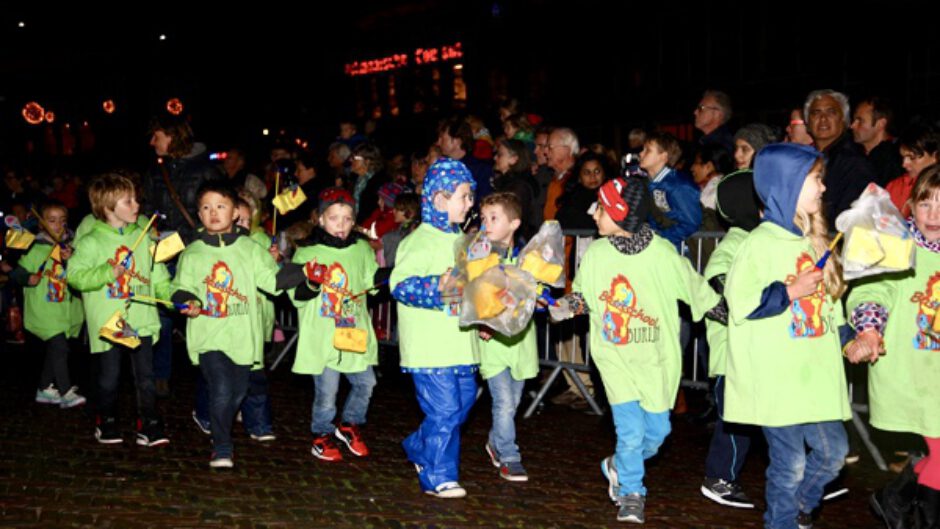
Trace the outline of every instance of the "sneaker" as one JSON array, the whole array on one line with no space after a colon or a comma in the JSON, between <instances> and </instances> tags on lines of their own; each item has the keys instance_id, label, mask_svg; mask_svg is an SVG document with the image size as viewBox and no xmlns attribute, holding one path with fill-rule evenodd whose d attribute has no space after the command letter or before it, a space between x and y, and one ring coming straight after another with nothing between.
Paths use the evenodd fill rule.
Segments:
<instances>
[{"instance_id":1,"label":"sneaker","mask_svg":"<svg viewBox=\"0 0 940 529\"><path fill-rule=\"evenodd\" d=\"M206 435L211 435L210 423L199 418L196 411L194 409L192 412L192 417L197 426L200 431Z\"/></svg>"},{"instance_id":2,"label":"sneaker","mask_svg":"<svg viewBox=\"0 0 940 529\"><path fill-rule=\"evenodd\" d=\"M45 389L37 389L35 398L35 402L43 404L53 404L60 405L62 398L58 390L51 384Z\"/></svg>"},{"instance_id":3,"label":"sneaker","mask_svg":"<svg viewBox=\"0 0 940 529\"><path fill-rule=\"evenodd\" d=\"M615 502L619 501L616 493L619 488L619 483L616 469L612 455L602 460L601 465L601 469L604 476L607 480L609 484L608 491L611 501Z\"/></svg>"},{"instance_id":4,"label":"sneaker","mask_svg":"<svg viewBox=\"0 0 940 529\"><path fill-rule=\"evenodd\" d=\"M233 458L229 457L221 457L213 453L209 464L210 468L225 469L230 469L234 467Z\"/></svg>"},{"instance_id":5,"label":"sneaker","mask_svg":"<svg viewBox=\"0 0 940 529\"><path fill-rule=\"evenodd\" d=\"M342 454L336 445L332 436L328 434L324 434L315 438L312 443L311 453L319 459L327 461L339 461L343 459Z\"/></svg>"},{"instance_id":6,"label":"sneaker","mask_svg":"<svg viewBox=\"0 0 940 529\"><path fill-rule=\"evenodd\" d=\"M360 457L368 456L369 450L362 437L360 429L358 426L346 423L341 423L336 429L334 433L337 438L344 443L353 454Z\"/></svg>"},{"instance_id":7,"label":"sneaker","mask_svg":"<svg viewBox=\"0 0 940 529\"><path fill-rule=\"evenodd\" d=\"M85 397L77 393L77 386L72 386L66 393L66 394L62 396L59 404L61 408L66 409L83 405L87 402Z\"/></svg>"},{"instance_id":8,"label":"sneaker","mask_svg":"<svg viewBox=\"0 0 940 529\"><path fill-rule=\"evenodd\" d=\"M265 432L257 434L253 433L249 434L251 439L260 442L272 442L276 440L276 436L272 432L268 431L269 432Z\"/></svg>"},{"instance_id":9,"label":"sneaker","mask_svg":"<svg viewBox=\"0 0 940 529\"><path fill-rule=\"evenodd\" d=\"M701 493L707 498L719 504L735 508L752 509L755 507L754 503L748 498L739 485L733 482L728 482L722 479L705 477L700 489Z\"/></svg>"},{"instance_id":10,"label":"sneaker","mask_svg":"<svg viewBox=\"0 0 940 529\"><path fill-rule=\"evenodd\" d=\"M844 460L846 465L850 465L858 463L860 460L860 454L855 451L850 451L846 456Z\"/></svg>"},{"instance_id":11,"label":"sneaker","mask_svg":"<svg viewBox=\"0 0 940 529\"><path fill-rule=\"evenodd\" d=\"M621 521L641 524L645 522L644 510L645 504L645 497L637 493L632 493L618 498L617 502L618 506L617 521Z\"/></svg>"},{"instance_id":12,"label":"sneaker","mask_svg":"<svg viewBox=\"0 0 940 529\"><path fill-rule=\"evenodd\" d=\"M160 419L153 419L138 420L138 430L136 436L136 444L141 446L152 447L167 445L171 441L165 436L163 425Z\"/></svg>"},{"instance_id":13,"label":"sneaker","mask_svg":"<svg viewBox=\"0 0 940 529\"><path fill-rule=\"evenodd\" d=\"M452 481L454 482L446 482L439 485L432 490L426 490L425 493L439 498L462 498L466 496L466 491L458 482Z\"/></svg>"},{"instance_id":14,"label":"sneaker","mask_svg":"<svg viewBox=\"0 0 940 529\"><path fill-rule=\"evenodd\" d=\"M499 473L500 477L509 481L520 482L528 482L528 476L524 468L520 462L507 462L499 464Z\"/></svg>"},{"instance_id":15,"label":"sneaker","mask_svg":"<svg viewBox=\"0 0 940 529\"><path fill-rule=\"evenodd\" d=\"M798 529L813 529L813 521L812 514L808 513L800 512L797 517L797 521Z\"/></svg>"},{"instance_id":16,"label":"sneaker","mask_svg":"<svg viewBox=\"0 0 940 529\"><path fill-rule=\"evenodd\" d=\"M95 437L98 442L102 444L119 444L123 442L123 439L117 427L116 420L114 417L108 417L104 418L98 417L95 432Z\"/></svg>"},{"instance_id":17,"label":"sneaker","mask_svg":"<svg viewBox=\"0 0 940 529\"><path fill-rule=\"evenodd\" d=\"M488 442L485 445L485 450L490 459L492 465L496 468L500 468L500 462L495 450Z\"/></svg>"}]
</instances>

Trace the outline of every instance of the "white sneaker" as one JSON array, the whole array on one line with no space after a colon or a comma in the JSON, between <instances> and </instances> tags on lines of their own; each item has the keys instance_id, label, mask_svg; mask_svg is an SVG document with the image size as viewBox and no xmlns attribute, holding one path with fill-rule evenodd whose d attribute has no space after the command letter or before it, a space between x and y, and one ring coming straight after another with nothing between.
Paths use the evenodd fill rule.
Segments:
<instances>
[{"instance_id":1,"label":"white sneaker","mask_svg":"<svg viewBox=\"0 0 940 529\"><path fill-rule=\"evenodd\" d=\"M66 394L61 397L60 406L61 408L66 409L80 406L86 403L86 398L83 396L77 393L78 386L72 386L67 392Z\"/></svg>"},{"instance_id":2,"label":"white sneaker","mask_svg":"<svg viewBox=\"0 0 940 529\"><path fill-rule=\"evenodd\" d=\"M250 439L260 442L272 442L276 440L276 436L271 431L266 433L258 434L250 434Z\"/></svg>"},{"instance_id":3,"label":"white sneaker","mask_svg":"<svg viewBox=\"0 0 940 529\"><path fill-rule=\"evenodd\" d=\"M222 458L213 458L209 464L210 468L233 468L234 464L231 458L220 457Z\"/></svg>"},{"instance_id":4,"label":"white sneaker","mask_svg":"<svg viewBox=\"0 0 940 529\"><path fill-rule=\"evenodd\" d=\"M52 383L45 389L37 390L35 400L37 403L46 404L54 404L58 405L62 403L62 398L58 390L57 390Z\"/></svg>"},{"instance_id":5,"label":"white sneaker","mask_svg":"<svg viewBox=\"0 0 940 529\"><path fill-rule=\"evenodd\" d=\"M440 498L462 498L466 496L466 490L456 482L446 482L440 484L432 490L424 491L428 494Z\"/></svg>"}]
</instances>

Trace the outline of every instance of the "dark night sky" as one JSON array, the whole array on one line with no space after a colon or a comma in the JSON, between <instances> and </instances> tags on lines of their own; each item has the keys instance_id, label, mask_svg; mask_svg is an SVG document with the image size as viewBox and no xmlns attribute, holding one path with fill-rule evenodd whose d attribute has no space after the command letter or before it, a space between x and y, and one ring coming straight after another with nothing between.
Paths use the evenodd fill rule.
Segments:
<instances>
[{"instance_id":1,"label":"dark night sky","mask_svg":"<svg viewBox=\"0 0 940 529\"><path fill-rule=\"evenodd\" d=\"M310 8L282 7L236 11L227 6L209 14L142 3L134 10L162 8L159 14L88 8L50 14L32 8L0 7L0 85L1 155L16 159L25 139L38 133L18 116L25 101L38 100L66 121L89 120L112 152L122 151L125 161L147 156L146 122L172 95L184 99L198 135L217 147L228 142L259 145L261 127L284 128L308 138L323 149L335 132L335 119L353 112L357 85L341 74L344 62L461 41L464 46L470 110L493 122L492 97L507 90L553 122L571 123L592 140L613 142L619 127L688 122L701 90L712 85L732 94L740 123L755 120L779 121L787 106L800 103L811 88L829 87L844 90L853 98L874 93L891 97L904 114L936 112L940 82L940 33L934 9L926 2L859 3L850 8L820 7L823 2L747 3L708 1L691 4L580 1L456 2L420 1L319 3ZM106 119L99 106L105 97L114 97L120 112ZM27 28L16 28L17 20L26 20Z\"/></svg>"}]
</instances>

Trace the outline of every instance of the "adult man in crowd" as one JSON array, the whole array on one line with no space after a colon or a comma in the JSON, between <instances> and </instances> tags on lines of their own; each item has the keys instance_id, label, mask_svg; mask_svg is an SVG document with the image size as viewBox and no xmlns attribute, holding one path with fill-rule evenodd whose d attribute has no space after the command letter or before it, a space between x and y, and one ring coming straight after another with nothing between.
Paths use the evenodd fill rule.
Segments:
<instances>
[{"instance_id":1,"label":"adult man in crowd","mask_svg":"<svg viewBox=\"0 0 940 529\"><path fill-rule=\"evenodd\" d=\"M558 209L557 201L564 190L566 183L572 174L572 169L576 162L580 149L579 141L577 135L569 128L562 127L554 129L549 136L547 151L547 164L555 172L547 190L543 211L543 219L554 219Z\"/></svg>"},{"instance_id":2,"label":"adult man in crowd","mask_svg":"<svg viewBox=\"0 0 940 529\"><path fill-rule=\"evenodd\" d=\"M716 90L706 90L703 94L701 100L694 110L695 128L703 133L699 140L699 145L703 146L710 145L718 145L727 151L730 156L734 154L734 144L733 135L727 125L732 115L731 99L726 93Z\"/></svg>"},{"instance_id":3,"label":"adult man in crowd","mask_svg":"<svg viewBox=\"0 0 940 529\"><path fill-rule=\"evenodd\" d=\"M476 204L479 204L482 198L492 193L492 181L493 169L491 163L473 157L471 153L474 143L472 128L464 120L453 118L443 121L438 130L438 143L443 155L462 162L470 171L476 183Z\"/></svg>"},{"instance_id":4,"label":"adult man in crowd","mask_svg":"<svg viewBox=\"0 0 940 529\"><path fill-rule=\"evenodd\" d=\"M877 176L876 183L882 187L904 173L899 148L895 139L890 133L894 118L893 110L884 99L876 97L870 97L858 103L855 109L851 126L854 141L863 147L868 158L874 167Z\"/></svg>"},{"instance_id":5,"label":"adult man in crowd","mask_svg":"<svg viewBox=\"0 0 940 529\"><path fill-rule=\"evenodd\" d=\"M827 164L824 182L826 188L823 198L830 227L834 227L835 218L843 211L849 208L869 183L876 181L875 169L865 156L863 148L854 142L848 129L849 123L849 102L847 96L833 90L823 89L810 92L804 104L804 116L809 131L815 141L817 149L827 155Z\"/></svg>"}]
</instances>

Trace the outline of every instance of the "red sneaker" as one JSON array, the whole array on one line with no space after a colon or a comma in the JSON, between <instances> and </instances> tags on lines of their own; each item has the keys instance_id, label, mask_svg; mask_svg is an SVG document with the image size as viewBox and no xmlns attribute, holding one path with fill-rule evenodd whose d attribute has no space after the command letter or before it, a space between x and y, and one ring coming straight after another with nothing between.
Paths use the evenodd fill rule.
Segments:
<instances>
[{"instance_id":1,"label":"red sneaker","mask_svg":"<svg viewBox=\"0 0 940 529\"><path fill-rule=\"evenodd\" d=\"M312 443L311 454L322 460L329 461L341 461L343 458L341 452L332 438L328 433L315 438Z\"/></svg>"},{"instance_id":2,"label":"red sneaker","mask_svg":"<svg viewBox=\"0 0 940 529\"><path fill-rule=\"evenodd\" d=\"M362 437L360 430L358 426L345 423L341 423L335 431L335 436L346 445L351 452L356 456L363 457L369 455L369 450Z\"/></svg>"}]
</instances>

